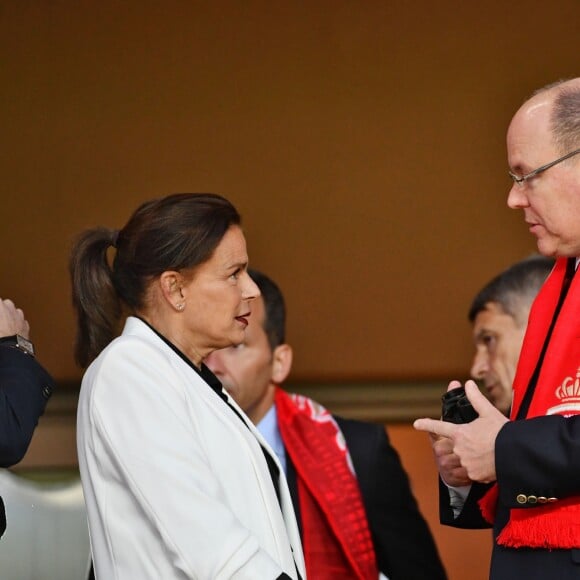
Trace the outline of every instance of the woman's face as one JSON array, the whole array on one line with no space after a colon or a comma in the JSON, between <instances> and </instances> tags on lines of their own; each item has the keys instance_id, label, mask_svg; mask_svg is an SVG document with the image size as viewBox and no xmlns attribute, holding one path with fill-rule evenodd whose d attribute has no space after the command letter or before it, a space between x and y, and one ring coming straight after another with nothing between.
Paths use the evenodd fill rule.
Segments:
<instances>
[{"instance_id":1,"label":"woman's face","mask_svg":"<svg viewBox=\"0 0 580 580\"><path fill-rule=\"evenodd\" d=\"M197 363L213 350L239 344L243 342L251 310L251 301L260 295L260 291L247 272L248 259L245 239L240 226L230 226L209 260L194 269L193 277L182 286L185 307L180 317L182 322L178 346Z\"/></svg>"}]
</instances>

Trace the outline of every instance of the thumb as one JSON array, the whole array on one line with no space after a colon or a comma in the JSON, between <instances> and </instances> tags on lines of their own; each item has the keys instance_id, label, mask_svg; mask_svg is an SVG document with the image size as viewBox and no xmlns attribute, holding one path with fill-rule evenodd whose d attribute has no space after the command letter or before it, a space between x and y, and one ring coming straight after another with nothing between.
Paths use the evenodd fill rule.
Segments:
<instances>
[{"instance_id":1,"label":"thumb","mask_svg":"<svg viewBox=\"0 0 580 580\"><path fill-rule=\"evenodd\" d=\"M490 414L490 411L496 411L495 407L490 402L481 392L476 383L472 379L465 382L465 390L467 397L475 410L480 417Z\"/></svg>"},{"instance_id":2,"label":"thumb","mask_svg":"<svg viewBox=\"0 0 580 580\"><path fill-rule=\"evenodd\" d=\"M447 391L450 391L456 388L458 388L462 386L460 381L456 380L452 380L448 385Z\"/></svg>"}]
</instances>

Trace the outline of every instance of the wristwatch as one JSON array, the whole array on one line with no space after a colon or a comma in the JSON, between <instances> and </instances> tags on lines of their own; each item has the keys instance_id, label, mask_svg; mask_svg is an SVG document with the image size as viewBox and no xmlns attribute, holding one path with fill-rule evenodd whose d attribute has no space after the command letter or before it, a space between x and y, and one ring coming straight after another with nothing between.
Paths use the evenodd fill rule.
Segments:
<instances>
[{"instance_id":1,"label":"wristwatch","mask_svg":"<svg viewBox=\"0 0 580 580\"><path fill-rule=\"evenodd\" d=\"M0 344L5 344L10 347L18 349L29 355L34 356L34 350L33 343L29 340L22 336L17 334L0 338Z\"/></svg>"}]
</instances>

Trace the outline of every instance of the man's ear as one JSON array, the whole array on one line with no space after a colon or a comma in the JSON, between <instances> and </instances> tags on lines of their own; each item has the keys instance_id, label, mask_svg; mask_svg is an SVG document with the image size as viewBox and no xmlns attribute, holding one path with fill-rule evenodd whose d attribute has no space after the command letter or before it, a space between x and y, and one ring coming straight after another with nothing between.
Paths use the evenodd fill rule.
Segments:
<instances>
[{"instance_id":1,"label":"man's ear","mask_svg":"<svg viewBox=\"0 0 580 580\"><path fill-rule=\"evenodd\" d=\"M160 275L159 282L162 294L171 307L178 310L178 305L184 303L184 298L182 293L183 277L179 272L173 271L165 271Z\"/></svg>"},{"instance_id":2,"label":"man's ear","mask_svg":"<svg viewBox=\"0 0 580 580\"><path fill-rule=\"evenodd\" d=\"M272 382L278 385L282 384L286 379L290 372L292 364L293 356L292 346L285 344L281 344L274 349L273 354L272 374L271 379Z\"/></svg>"}]
</instances>

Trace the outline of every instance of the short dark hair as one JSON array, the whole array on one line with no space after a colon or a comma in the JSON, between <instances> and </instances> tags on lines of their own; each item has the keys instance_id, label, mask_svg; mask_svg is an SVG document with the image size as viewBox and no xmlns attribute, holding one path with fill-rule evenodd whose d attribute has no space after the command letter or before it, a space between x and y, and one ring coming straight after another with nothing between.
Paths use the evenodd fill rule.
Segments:
<instances>
[{"instance_id":1,"label":"short dark hair","mask_svg":"<svg viewBox=\"0 0 580 580\"><path fill-rule=\"evenodd\" d=\"M137 310L143 307L150 282L166 270L188 271L209 259L230 226L240 224L240 215L228 200L216 194L204 193L179 193L143 203L132 215L126 225L120 230L99 227L87 230L80 235L73 246L69 266L72 284L72 298L77 317L77 336L75 346L75 358L81 367L86 367L119 332L124 312ZM107 253L112 246L117 249L111 266Z\"/></svg>"},{"instance_id":2,"label":"short dark hair","mask_svg":"<svg viewBox=\"0 0 580 580\"><path fill-rule=\"evenodd\" d=\"M469 321L473 323L477 315L486 308L489 303L497 303L505 313L511 316L519 323L526 322L517 319L522 307L531 305L534 299L554 265L554 259L538 255L534 255L514 264L495 277L478 292L471 305L468 314Z\"/></svg>"},{"instance_id":3,"label":"short dark hair","mask_svg":"<svg viewBox=\"0 0 580 580\"><path fill-rule=\"evenodd\" d=\"M285 343L285 339L286 309L284 297L278 285L270 278L263 273L255 269L250 269L247 271L260 290L262 298L264 302L265 312L263 327L266 333L270 347L273 350L281 344Z\"/></svg>"}]
</instances>

